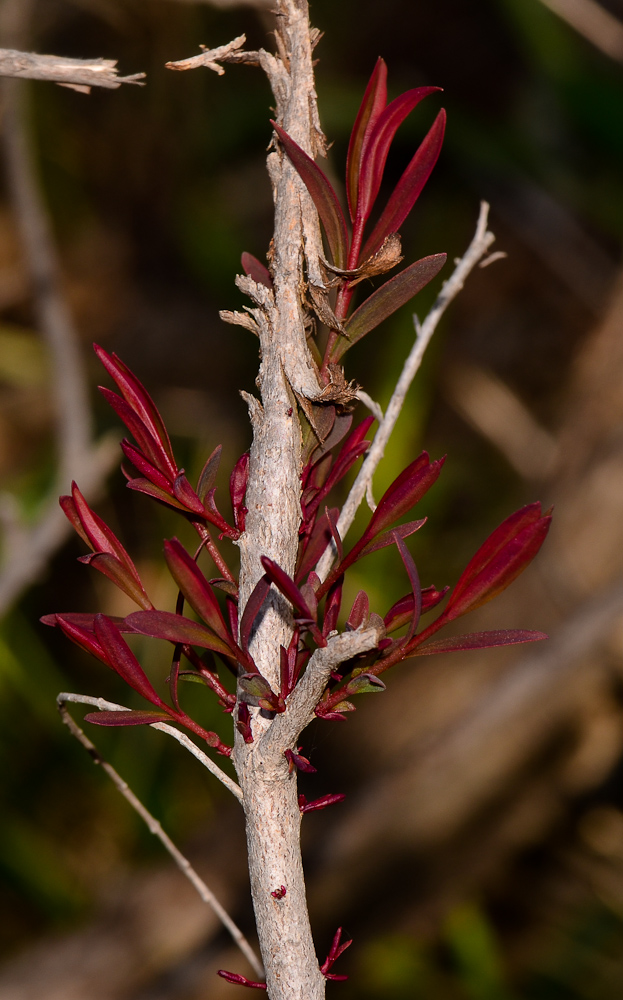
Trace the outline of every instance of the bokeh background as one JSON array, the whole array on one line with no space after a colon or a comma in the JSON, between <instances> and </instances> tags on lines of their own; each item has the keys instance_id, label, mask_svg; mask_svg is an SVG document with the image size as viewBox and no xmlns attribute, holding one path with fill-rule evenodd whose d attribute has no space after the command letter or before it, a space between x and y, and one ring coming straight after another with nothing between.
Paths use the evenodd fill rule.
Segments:
<instances>
[{"instance_id":1,"label":"bokeh background","mask_svg":"<svg viewBox=\"0 0 623 1000\"><path fill-rule=\"evenodd\" d=\"M317 71L322 123L332 145L327 169L340 184L351 122L378 54L389 64L390 97L419 84L438 84L445 92L424 102L399 131L387 173L396 179L443 102L449 117L442 159L402 234L407 260L441 251L460 257L471 238L482 197L491 202L491 226L507 258L474 273L437 332L375 483L376 496L421 449L449 456L442 478L423 506L430 520L411 545L424 583L450 584L489 531L510 511L535 498L556 506L555 527L538 560L503 598L472 616L471 628L522 627L547 630L553 638L538 649L476 652L409 662L395 669L381 698L363 698L345 724L314 723L303 742L319 774L302 777L307 797L343 790L346 803L305 818L304 843L312 919L320 954L340 923L356 941L340 963L350 982L329 985L329 995L370 1000L620 1000L623 990L623 291L621 272L623 204L623 2L615 0L489 0L383 0L314 0L311 20L324 32ZM84 95L46 83L19 84L26 103L21 111L60 263L60 285L80 339L97 436L122 432L94 388L102 378L89 347L94 340L119 353L153 392L189 473L196 475L215 444L224 444L219 493L225 495L229 467L251 440L239 388L252 392L258 351L250 333L220 323L217 310L243 304L232 282L244 249L263 259L271 235L271 199L264 168L272 96L259 70L243 66L173 75L163 65L246 32L250 46L272 46L270 6L166 0L33 0L19 27L22 48L62 55L119 58L121 73L147 72L146 85ZM54 702L58 690L75 690L128 703L124 685L37 620L53 610L125 612L115 591L76 560L84 548L67 535L6 600L0 630L0 996L5 1000L217 1000L237 989L214 977L219 966L248 972L229 940L148 832L59 721ZM0 582L55 489L57 462L49 359L38 328L37 290L6 173L0 193L0 475L5 532ZM195 762L154 730L97 730L96 743L188 854L246 931L253 935L241 811ZM123 538L163 608L175 598L161 560L161 539L185 531L173 517L129 491L114 466L99 490L97 509ZM410 306L348 353L347 372L384 406L414 336ZM394 554L384 549L353 575L352 592L364 586L381 614L408 588ZM226 735L228 721L190 684L200 718ZM4 0L1 45L15 43L15 6ZM154 679L164 679L166 666L147 643L140 650ZM412 303L422 319L440 284ZM12 119L2 113L6 155Z\"/></svg>"}]
</instances>

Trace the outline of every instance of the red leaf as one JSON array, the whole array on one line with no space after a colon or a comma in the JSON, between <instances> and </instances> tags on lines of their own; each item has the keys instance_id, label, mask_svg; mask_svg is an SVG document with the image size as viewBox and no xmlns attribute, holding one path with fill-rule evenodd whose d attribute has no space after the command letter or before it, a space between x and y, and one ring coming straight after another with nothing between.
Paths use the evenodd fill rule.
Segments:
<instances>
[{"instance_id":1,"label":"red leaf","mask_svg":"<svg viewBox=\"0 0 623 1000\"><path fill-rule=\"evenodd\" d=\"M197 487L197 495L203 503L207 494L214 486L221 458L222 446L218 445L214 450L206 462L200 475Z\"/></svg>"},{"instance_id":2,"label":"red leaf","mask_svg":"<svg viewBox=\"0 0 623 1000\"><path fill-rule=\"evenodd\" d=\"M350 612L347 625L351 630L355 630L361 626L369 618L369 599L367 593L363 590L358 592Z\"/></svg>"},{"instance_id":3,"label":"red leaf","mask_svg":"<svg viewBox=\"0 0 623 1000\"><path fill-rule=\"evenodd\" d=\"M247 509L244 504L249 475L249 468L250 456L248 452L245 452L236 463L231 474L229 487L236 528L242 532L245 527L245 518Z\"/></svg>"},{"instance_id":4,"label":"red leaf","mask_svg":"<svg viewBox=\"0 0 623 1000\"><path fill-rule=\"evenodd\" d=\"M265 556L260 558L264 569L269 579L280 591L293 606L299 617L308 622L315 621L314 616L299 589L294 582L288 575L275 561Z\"/></svg>"},{"instance_id":5,"label":"red leaf","mask_svg":"<svg viewBox=\"0 0 623 1000\"><path fill-rule=\"evenodd\" d=\"M145 458L141 451L124 438L121 443L121 448L125 455L135 468L147 479L166 493L171 494L171 479Z\"/></svg>"},{"instance_id":6,"label":"red leaf","mask_svg":"<svg viewBox=\"0 0 623 1000\"><path fill-rule=\"evenodd\" d=\"M153 401L142 384L130 370L115 354L111 355L94 343L94 350L103 365L116 383L125 400L143 422L153 437L160 445L170 460L172 467L176 467L169 438L163 421Z\"/></svg>"},{"instance_id":7,"label":"red leaf","mask_svg":"<svg viewBox=\"0 0 623 1000\"><path fill-rule=\"evenodd\" d=\"M142 478L134 478L127 481L127 488L140 492L152 497L162 503L184 513L188 513L186 507L171 495L152 483L148 479Z\"/></svg>"},{"instance_id":8,"label":"red leaf","mask_svg":"<svg viewBox=\"0 0 623 1000\"><path fill-rule=\"evenodd\" d=\"M271 124L277 133L289 158L305 185L313 201L325 232L334 263L338 268L345 268L347 263L348 247L348 238L345 219L335 191L322 171L304 151L281 127L271 120Z\"/></svg>"},{"instance_id":9,"label":"red leaf","mask_svg":"<svg viewBox=\"0 0 623 1000\"><path fill-rule=\"evenodd\" d=\"M180 470L173 484L173 493L177 500L190 512L202 518L206 518L206 511L203 504L191 486L183 470Z\"/></svg>"},{"instance_id":10,"label":"red leaf","mask_svg":"<svg viewBox=\"0 0 623 1000\"><path fill-rule=\"evenodd\" d=\"M446 121L446 112L442 109L400 179L370 236L366 242L360 256L363 262L378 251L389 234L398 232L403 221L408 216L427 181L437 161L442 146Z\"/></svg>"},{"instance_id":11,"label":"red leaf","mask_svg":"<svg viewBox=\"0 0 623 1000\"><path fill-rule=\"evenodd\" d=\"M346 172L348 201L351 220L354 220L357 203L358 186L361 161L367 139L379 116L385 107L387 98L387 68L383 59L379 57L367 87L352 130L348 150Z\"/></svg>"},{"instance_id":12,"label":"red leaf","mask_svg":"<svg viewBox=\"0 0 623 1000\"><path fill-rule=\"evenodd\" d=\"M427 519L426 518L407 522L380 534L365 546L359 553L358 558L361 558L390 545L394 543L394 533L398 534L400 538L404 538L408 537L417 531L425 524Z\"/></svg>"},{"instance_id":13,"label":"red leaf","mask_svg":"<svg viewBox=\"0 0 623 1000\"><path fill-rule=\"evenodd\" d=\"M63 510L72 522L75 523L72 513L72 508L82 527L83 531L79 532L95 552L109 553L117 558L133 576L140 587L140 579L132 561L125 549L112 531L99 516L92 511L80 491L75 482L72 482L72 498L61 497Z\"/></svg>"},{"instance_id":14,"label":"red leaf","mask_svg":"<svg viewBox=\"0 0 623 1000\"><path fill-rule=\"evenodd\" d=\"M164 706L162 699L158 696L131 650L112 621L104 615L98 614L94 620L95 637L102 649L110 666L135 690L144 698L153 704ZM144 614L150 612L140 612L136 614Z\"/></svg>"},{"instance_id":15,"label":"red leaf","mask_svg":"<svg viewBox=\"0 0 623 1000\"><path fill-rule=\"evenodd\" d=\"M100 660L108 666L111 666L106 654L94 633L94 624L93 631L61 615L56 615L56 619L57 623L65 634L77 645L84 650Z\"/></svg>"},{"instance_id":16,"label":"red leaf","mask_svg":"<svg viewBox=\"0 0 623 1000\"><path fill-rule=\"evenodd\" d=\"M273 286L272 278L268 269L254 256L247 252L243 252L241 256L241 263L246 275L252 278L256 283L264 285L272 290Z\"/></svg>"},{"instance_id":17,"label":"red leaf","mask_svg":"<svg viewBox=\"0 0 623 1000\"><path fill-rule=\"evenodd\" d=\"M499 630L493 631L478 632L454 636L444 639L434 641L415 648L410 655L416 656L431 655L456 651L487 648L541 640L549 638L546 634L538 631L520 630Z\"/></svg>"},{"instance_id":18,"label":"red leaf","mask_svg":"<svg viewBox=\"0 0 623 1000\"><path fill-rule=\"evenodd\" d=\"M151 431L125 400L109 389L100 386L99 390L109 404L124 423L151 464L157 467L171 482L175 477L177 470L176 465L167 451L160 441L155 438Z\"/></svg>"},{"instance_id":19,"label":"red leaf","mask_svg":"<svg viewBox=\"0 0 623 1000\"><path fill-rule=\"evenodd\" d=\"M41 623L53 627L61 624L59 618L70 624L90 632L94 632L94 622L95 614L91 613L55 613L57 614L45 615L39 619ZM113 616L109 616L111 621L115 624L120 631L132 632L134 630L125 625L125 619L120 617Z\"/></svg>"},{"instance_id":20,"label":"red leaf","mask_svg":"<svg viewBox=\"0 0 623 1000\"><path fill-rule=\"evenodd\" d=\"M326 638L330 633L336 629L341 606L344 577L342 574L333 584L329 590L325 604L323 624L323 634Z\"/></svg>"},{"instance_id":21,"label":"red leaf","mask_svg":"<svg viewBox=\"0 0 623 1000\"><path fill-rule=\"evenodd\" d=\"M72 497L67 495L59 496L59 504L65 515L72 525L78 534L89 548L93 547L80 519L76 506Z\"/></svg>"},{"instance_id":22,"label":"red leaf","mask_svg":"<svg viewBox=\"0 0 623 1000\"><path fill-rule=\"evenodd\" d=\"M241 533L238 529L230 526L221 515L216 506L214 499L215 489L213 488L208 491L204 499L204 508L205 506L204 516L227 537L237 540Z\"/></svg>"},{"instance_id":23,"label":"red leaf","mask_svg":"<svg viewBox=\"0 0 623 1000\"><path fill-rule=\"evenodd\" d=\"M504 521L489 537L472 559L461 576L451 595L443 615L444 620L449 621L479 607L504 590L534 558L546 537L551 521L551 515L542 516L540 504L536 503L522 508Z\"/></svg>"},{"instance_id":24,"label":"red leaf","mask_svg":"<svg viewBox=\"0 0 623 1000\"><path fill-rule=\"evenodd\" d=\"M285 749L284 755L290 764L298 770L307 773L317 773L317 769L312 765L307 758L289 749Z\"/></svg>"},{"instance_id":25,"label":"red leaf","mask_svg":"<svg viewBox=\"0 0 623 1000\"><path fill-rule=\"evenodd\" d=\"M318 799L311 802L307 802L304 795L299 795L299 804L300 812L304 814L308 812L321 810L331 805L344 801L346 795L342 793L324 795Z\"/></svg>"},{"instance_id":26,"label":"red leaf","mask_svg":"<svg viewBox=\"0 0 623 1000\"><path fill-rule=\"evenodd\" d=\"M366 299L362 304L344 323L345 337L340 337L331 355L331 362L336 363L349 348L410 300L437 275L446 262L446 254L435 254L416 261L397 275L386 282Z\"/></svg>"},{"instance_id":27,"label":"red leaf","mask_svg":"<svg viewBox=\"0 0 623 1000\"><path fill-rule=\"evenodd\" d=\"M80 562L92 566L108 578L121 590L141 607L148 610L153 607L135 572L134 573L124 565L113 555L107 552L96 552L79 558Z\"/></svg>"},{"instance_id":28,"label":"red leaf","mask_svg":"<svg viewBox=\"0 0 623 1000\"><path fill-rule=\"evenodd\" d=\"M142 612L135 612L126 617L126 624L134 632L178 643L210 649L230 658L236 654L232 649L232 643L224 641L203 625L185 617L171 612L153 610Z\"/></svg>"},{"instance_id":29,"label":"red leaf","mask_svg":"<svg viewBox=\"0 0 623 1000\"><path fill-rule=\"evenodd\" d=\"M185 598L198 615L208 624L212 631L228 644L231 649L232 640L215 595L210 585L196 563L183 547L176 537L169 541L165 541L164 546L165 558L171 574Z\"/></svg>"},{"instance_id":30,"label":"red leaf","mask_svg":"<svg viewBox=\"0 0 623 1000\"><path fill-rule=\"evenodd\" d=\"M399 599L390 609L385 616L384 623L387 632L393 632L405 625L411 620L415 606L413 592ZM439 591L433 586L422 589L422 614L439 604L447 592L447 587Z\"/></svg>"},{"instance_id":31,"label":"red leaf","mask_svg":"<svg viewBox=\"0 0 623 1000\"><path fill-rule=\"evenodd\" d=\"M256 585L248 599L240 623L240 642L243 650L248 654L248 647L254 623L264 604L270 590L270 582L266 576L262 576Z\"/></svg>"},{"instance_id":32,"label":"red leaf","mask_svg":"<svg viewBox=\"0 0 623 1000\"><path fill-rule=\"evenodd\" d=\"M106 711L89 713L84 717L85 721L93 724L105 726L128 726L147 725L158 722L169 721L170 717L165 712L157 712L146 710L133 710L131 711Z\"/></svg>"},{"instance_id":33,"label":"red leaf","mask_svg":"<svg viewBox=\"0 0 623 1000\"><path fill-rule=\"evenodd\" d=\"M395 529L393 535L411 584L414 598L414 604L413 613L405 640L406 645L410 642L417 629L422 611L422 595L419 577L415 563L406 545Z\"/></svg>"},{"instance_id":34,"label":"red leaf","mask_svg":"<svg viewBox=\"0 0 623 1000\"><path fill-rule=\"evenodd\" d=\"M441 471L445 458L430 462L428 454L424 452L405 469L388 488L381 499L362 538L368 541L375 537L416 505L436 481Z\"/></svg>"},{"instance_id":35,"label":"red leaf","mask_svg":"<svg viewBox=\"0 0 623 1000\"><path fill-rule=\"evenodd\" d=\"M366 139L365 149L361 161L356 220L366 220L369 216L379 191L389 149L398 127L423 98L441 89L436 87L423 87L408 91L395 99L382 111Z\"/></svg>"},{"instance_id":36,"label":"red leaf","mask_svg":"<svg viewBox=\"0 0 623 1000\"><path fill-rule=\"evenodd\" d=\"M223 978L230 983L253 988L266 990L267 988L266 983L258 982L249 980L244 976L221 969L217 971L217 975Z\"/></svg>"}]
</instances>

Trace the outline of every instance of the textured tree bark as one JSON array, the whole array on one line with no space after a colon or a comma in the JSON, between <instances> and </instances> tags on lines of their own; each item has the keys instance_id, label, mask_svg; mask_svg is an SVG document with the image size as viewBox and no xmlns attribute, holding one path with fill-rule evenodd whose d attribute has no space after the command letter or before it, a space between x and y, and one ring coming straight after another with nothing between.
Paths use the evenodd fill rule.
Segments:
<instances>
[{"instance_id":1,"label":"textured tree bark","mask_svg":"<svg viewBox=\"0 0 623 1000\"><path fill-rule=\"evenodd\" d=\"M244 286L258 307L254 312L260 338L261 364L257 382L262 402L247 395L253 431L248 489L246 530L240 541L240 612L263 572L260 556L270 556L289 574L294 574L300 518L301 435L291 383L308 395L317 395L320 389L306 345L301 289L303 285L303 231L315 233L316 247L320 246L317 215L301 182L286 157L275 151L268 158L275 203L275 228L272 256L275 295L247 280ZM252 896L270 1000L322 1000L325 982L316 958L307 909L300 845L300 813L297 797L296 774L289 774L283 751L287 745L266 745L261 736L269 738L271 722L252 708L254 743L246 745L238 733L233 757L243 794ZM283 0L278 4L278 36L281 60L265 55L262 62L273 84L279 120L312 156L322 143L317 125L307 2ZM292 629L291 616L285 600L275 591L249 645L257 666L275 690L279 689L279 646L288 644ZM284 886L286 891L281 899L270 894Z\"/></svg>"}]
</instances>

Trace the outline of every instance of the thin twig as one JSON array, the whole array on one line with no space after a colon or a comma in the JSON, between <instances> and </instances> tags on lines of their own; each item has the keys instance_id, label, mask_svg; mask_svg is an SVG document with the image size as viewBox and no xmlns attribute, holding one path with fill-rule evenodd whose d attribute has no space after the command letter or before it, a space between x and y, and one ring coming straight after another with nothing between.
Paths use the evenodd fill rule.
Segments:
<instances>
[{"instance_id":1,"label":"thin twig","mask_svg":"<svg viewBox=\"0 0 623 1000\"><path fill-rule=\"evenodd\" d=\"M623 23L595 0L542 0L542 3L564 20L580 34L607 56L618 61L623 61Z\"/></svg>"},{"instance_id":2,"label":"thin twig","mask_svg":"<svg viewBox=\"0 0 623 1000\"><path fill-rule=\"evenodd\" d=\"M396 424L408 391L421 363L426 349L445 310L462 288L468 275L488 250L495 238L487 229L489 205L482 201L475 234L464 256L457 261L454 272L444 285L425 321L420 325L415 316L416 337L413 347L406 361L382 421L342 510L337 527L340 536L344 538L353 522L357 509L371 487L373 476L384 454L385 448ZM316 571L321 580L325 579L337 552L335 545L331 543L318 564Z\"/></svg>"},{"instance_id":3,"label":"thin twig","mask_svg":"<svg viewBox=\"0 0 623 1000\"><path fill-rule=\"evenodd\" d=\"M146 73L138 73L123 77L118 77L117 60L100 58L96 59L80 59L24 52L11 49L0 49L0 76L7 77L50 81L87 93L94 86L110 89L117 89L124 83L143 85L140 81L145 77Z\"/></svg>"},{"instance_id":4,"label":"thin twig","mask_svg":"<svg viewBox=\"0 0 623 1000\"><path fill-rule=\"evenodd\" d=\"M175 862L178 867L194 887L202 900L211 907L251 965L255 973L262 978L264 974L263 967L243 933L234 922L212 892L163 829L160 823L145 807L114 768L105 760L95 746L73 719L66 708L66 702L83 703L103 702L109 710L117 710L121 706L115 706L101 699L89 699L85 697L68 694L60 694L57 699L58 708L63 722L74 736L87 750L95 763L102 767L122 795L143 820L152 834L158 838Z\"/></svg>"},{"instance_id":5,"label":"thin twig","mask_svg":"<svg viewBox=\"0 0 623 1000\"><path fill-rule=\"evenodd\" d=\"M224 772L218 766L215 762L196 746L191 739L172 726L165 723L151 723L150 727L170 735L189 751L201 763L240 801L242 801L242 794L238 785ZM57 704L60 706L66 703L72 703L88 705L102 711L129 711L127 707L96 697L64 692L57 696Z\"/></svg>"}]
</instances>

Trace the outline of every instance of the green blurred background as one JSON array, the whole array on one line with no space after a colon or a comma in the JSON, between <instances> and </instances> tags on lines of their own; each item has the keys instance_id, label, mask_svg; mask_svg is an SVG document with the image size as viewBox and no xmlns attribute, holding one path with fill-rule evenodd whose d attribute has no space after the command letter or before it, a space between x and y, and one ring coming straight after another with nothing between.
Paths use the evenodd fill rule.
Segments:
<instances>
[{"instance_id":1,"label":"green blurred background","mask_svg":"<svg viewBox=\"0 0 623 1000\"><path fill-rule=\"evenodd\" d=\"M433 252L460 257L473 233L481 197L491 201L491 226L508 258L475 275L440 326L375 483L376 496L422 448L450 458L425 511L431 519L413 547L424 583L450 583L487 533L513 508L537 498L563 505L575 488L571 477L518 469L516 452L495 447L469 401L465 378L479 371L520 403L551 440L566 441L562 467L574 448L573 419L580 420L577 359L611 315L620 266L623 219L623 68L538 0L384 0L315 0L311 20L326 33L316 52L321 121L332 145L327 170L341 184L350 127L377 55L388 62L390 96L425 83L445 90L424 102L399 131L386 175L396 180L441 105L448 110L447 138L438 166L402 233L407 262ZM172 434L180 464L195 476L216 444L224 444L219 493L225 496L228 470L251 439L239 388L253 391L257 346L247 331L220 323L217 310L243 305L233 282L244 249L263 259L271 236L271 199L264 164L272 96L258 69L230 66L222 78L208 71L172 74L163 65L246 32L250 46L272 46L269 8L155 0L38 0L28 47L64 55L118 57L122 74L145 70L146 85L83 95L45 83L30 84L31 126L40 177L61 255L65 291L83 342L97 428L122 432L94 389L102 378L88 345L94 340L119 353L153 393ZM608 710L599 715L588 694L562 726L559 718L489 799L475 801L460 823L427 840L414 833L370 840L352 873L343 859L340 807L305 820L312 914L320 952L342 922L356 942L342 963L351 981L330 986L330 995L465 1000L614 1000L623 994L623 686L620 644L608 648ZM112 590L76 561L83 548L77 539L67 543L0 624L0 997L215 998L234 989L213 978L213 966L242 967L214 926L182 919L177 882L158 883L169 866L159 847L60 723L54 704L58 690L75 690L130 703L124 684L37 621L49 611L126 610ZM450 736L473 698L486 697L486 684L511 662L492 651L425 672L383 709L366 701L344 727L316 724L303 743L320 772L303 783L309 797L336 790L364 803L409 754L425 755L435 736L420 719L428 715ZM35 519L54 475L54 443L47 369L12 205L6 191L0 195L0 479L30 519ZM240 817L213 780L158 733L140 730L97 731L97 743L167 829L218 882L244 928L252 932ZM164 608L175 598L160 559L162 537L185 533L175 518L128 490L115 470L97 509L121 536ZM412 308L406 307L347 355L347 373L385 406L413 337ZM562 627L575 606L562 565L557 575L531 582L487 622L510 627ZM352 576L352 595L364 585L381 614L408 586L387 549ZM599 718L610 742L588 777L576 780L587 716ZM191 685L199 717L227 737L228 721ZM153 677L163 679L166 666L146 639L141 648ZM618 414L591 454L621 437ZM438 291L438 281L414 302L421 319ZM158 908L163 926L149 937L146 915ZM600 7L623 20L621 0L602 0ZM515 818L517 803L524 803L534 823ZM120 955L134 933L134 962ZM599 398L599 369L589 390Z\"/></svg>"}]
</instances>

